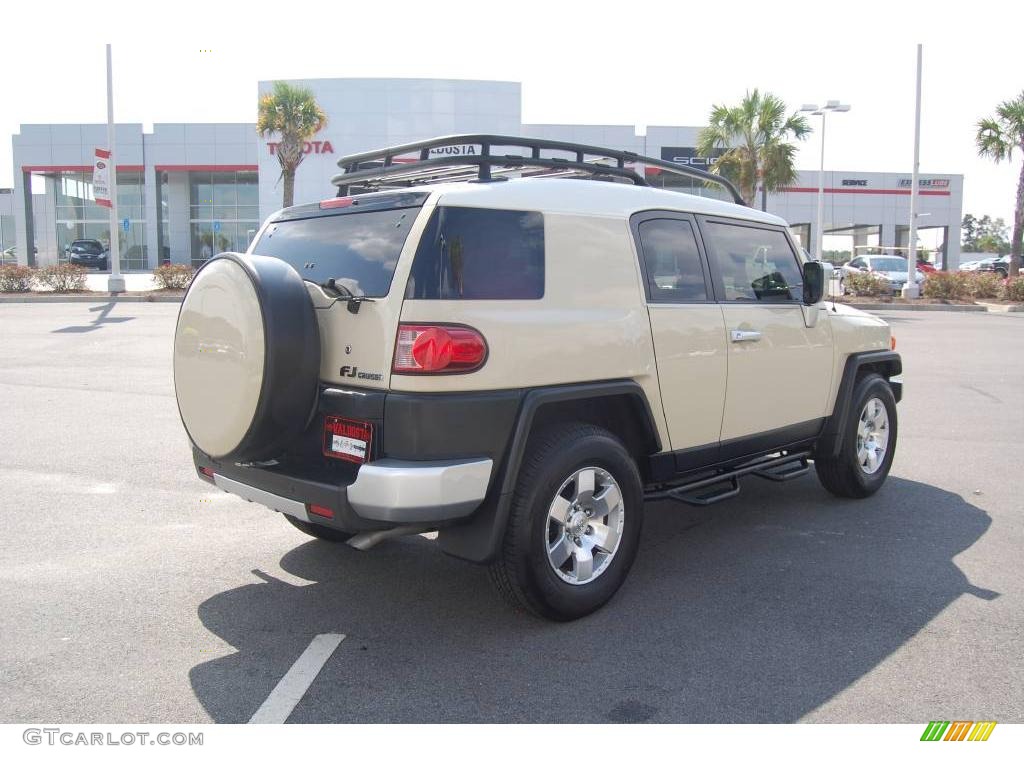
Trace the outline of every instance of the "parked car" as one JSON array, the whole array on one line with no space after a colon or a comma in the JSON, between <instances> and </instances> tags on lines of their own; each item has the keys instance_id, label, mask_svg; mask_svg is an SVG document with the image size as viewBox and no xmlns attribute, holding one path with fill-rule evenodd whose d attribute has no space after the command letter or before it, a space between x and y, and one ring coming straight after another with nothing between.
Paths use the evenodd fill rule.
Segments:
<instances>
[{"instance_id":1,"label":"parked car","mask_svg":"<svg viewBox=\"0 0 1024 768\"><path fill-rule=\"evenodd\" d=\"M922 259L917 259L917 269L925 275L940 271L939 269L930 262Z\"/></svg>"},{"instance_id":2,"label":"parked car","mask_svg":"<svg viewBox=\"0 0 1024 768\"><path fill-rule=\"evenodd\" d=\"M991 265L996 259L993 257L980 260L974 260L963 263L959 266L958 271L974 271L985 270L985 268Z\"/></svg>"},{"instance_id":3,"label":"parked car","mask_svg":"<svg viewBox=\"0 0 1024 768\"><path fill-rule=\"evenodd\" d=\"M433 531L443 551L489 567L498 590L515 606L555 620L578 619L605 604L622 585L638 551L645 501L663 499L703 506L736 496L746 476L784 482L814 469L825 488L838 497L865 498L883 486L896 450L901 364L887 324L876 316L821 300L832 267L803 258L783 218L746 206L731 183L688 167L605 148L504 136L450 136L341 158L337 197L283 209L266 220L246 253L221 253L200 266L180 306L173 349L174 390L199 479L277 511L307 535L364 550L387 538ZM633 162L724 187L738 204L649 186ZM430 149L473 144L483 147L469 165L464 157L431 157ZM539 174L509 179L526 168Z\"/></svg>"},{"instance_id":4,"label":"parked car","mask_svg":"<svg viewBox=\"0 0 1024 768\"><path fill-rule=\"evenodd\" d=\"M94 267L100 270L107 270L109 266L108 251L99 240L91 239L78 239L69 244L64 251L68 254L71 264L87 267Z\"/></svg>"},{"instance_id":5,"label":"parked car","mask_svg":"<svg viewBox=\"0 0 1024 768\"><path fill-rule=\"evenodd\" d=\"M849 274L870 273L875 274L889 281L893 294L899 294L908 280L908 261L904 256L884 255L866 255L858 256L845 264L841 269L841 285ZM924 279L924 275L921 271L914 269L914 281L919 285Z\"/></svg>"},{"instance_id":6,"label":"parked car","mask_svg":"<svg viewBox=\"0 0 1024 768\"><path fill-rule=\"evenodd\" d=\"M992 272L996 273L999 277L1004 279L1009 276L1011 255L1006 255L998 258L987 260L978 266L978 271Z\"/></svg>"}]
</instances>

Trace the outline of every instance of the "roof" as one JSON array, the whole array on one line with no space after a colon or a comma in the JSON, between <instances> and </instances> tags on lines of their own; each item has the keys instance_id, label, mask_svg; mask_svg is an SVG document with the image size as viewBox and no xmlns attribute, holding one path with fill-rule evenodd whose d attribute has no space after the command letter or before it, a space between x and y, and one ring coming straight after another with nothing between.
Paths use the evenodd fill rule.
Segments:
<instances>
[{"instance_id":1,"label":"roof","mask_svg":"<svg viewBox=\"0 0 1024 768\"><path fill-rule=\"evenodd\" d=\"M759 210L707 197L658 188L605 181L565 178L521 178L487 183L462 182L417 186L415 190L435 193L437 204L471 207L487 207L557 213L627 218L637 212L654 209L737 218L769 224L787 226L782 218Z\"/></svg>"}]
</instances>

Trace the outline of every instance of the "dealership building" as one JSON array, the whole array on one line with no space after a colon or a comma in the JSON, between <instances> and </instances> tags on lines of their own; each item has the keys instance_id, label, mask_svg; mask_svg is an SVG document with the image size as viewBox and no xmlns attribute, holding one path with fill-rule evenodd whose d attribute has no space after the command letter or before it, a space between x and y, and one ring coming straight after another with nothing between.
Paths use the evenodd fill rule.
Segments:
<instances>
[{"instance_id":1,"label":"dealership building","mask_svg":"<svg viewBox=\"0 0 1024 768\"><path fill-rule=\"evenodd\" d=\"M164 262L198 265L216 252L245 249L263 219L281 206L282 188L274 138L259 138L253 123L157 123L148 131L140 124L116 125L116 164L122 269L146 270ZM553 139L603 146L706 168L710 160L698 156L694 148L700 127L524 124L521 118L521 84L513 82L425 79L317 79L288 82L310 88L327 116L327 126L308 143L296 176L295 203L313 202L336 194L329 179L338 172L337 159L346 154L448 134L489 133ZM109 212L94 201L92 187L93 150L106 146L106 124L23 124L13 138L14 190L0 190L0 235L6 260L39 266L66 260L66 246L76 238L109 239ZM907 245L911 180L909 172L825 171L825 250L847 250L864 245L903 246ZM950 268L958 265L963 176L949 173L921 174L919 203L921 240L933 260ZM800 171L797 183L767 199L768 210L785 218L804 246L814 242L817 213L818 171ZM650 169L648 179L655 184L672 184ZM259 82L259 96L271 90L273 82Z\"/></svg>"}]
</instances>

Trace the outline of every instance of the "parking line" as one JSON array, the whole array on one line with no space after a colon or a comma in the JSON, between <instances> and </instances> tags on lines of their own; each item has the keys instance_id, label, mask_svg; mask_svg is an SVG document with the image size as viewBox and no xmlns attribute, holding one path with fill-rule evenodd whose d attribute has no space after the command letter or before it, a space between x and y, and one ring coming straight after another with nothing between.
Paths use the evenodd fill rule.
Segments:
<instances>
[{"instance_id":1,"label":"parking line","mask_svg":"<svg viewBox=\"0 0 1024 768\"><path fill-rule=\"evenodd\" d=\"M268 697L248 722L262 724L277 724L284 723L332 654L345 638L345 634L320 634L315 636L309 645L275 687Z\"/></svg>"}]
</instances>

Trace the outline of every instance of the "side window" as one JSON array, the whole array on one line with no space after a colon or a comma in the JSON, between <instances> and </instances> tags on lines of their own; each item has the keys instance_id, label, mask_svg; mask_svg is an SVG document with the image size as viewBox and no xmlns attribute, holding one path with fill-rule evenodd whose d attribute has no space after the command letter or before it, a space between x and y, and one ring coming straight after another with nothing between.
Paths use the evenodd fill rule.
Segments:
<instances>
[{"instance_id":1,"label":"side window","mask_svg":"<svg viewBox=\"0 0 1024 768\"><path fill-rule=\"evenodd\" d=\"M862 258L857 258L852 260L848 265L855 268L861 269L865 268L865 264Z\"/></svg>"},{"instance_id":2,"label":"side window","mask_svg":"<svg viewBox=\"0 0 1024 768\"><path fill-rule=\"evenodd\" d=\"M801 292L802 277L798 261L785 235L779 231L712 221L701 225L722 277L725 301L750 300L766 302L798 300Z\"/></svg>"},{"instance_id":3,"label":"side window","mask_svg":"<svg viewBox=\"0 0 1024 768\"><path fill-rule=\"evenodd\" d=\"M545 258L543 217L540 213L530 212L439 206L432 215L418 245L406 291L406 299L474 299L478 300L541 299L544 293Z\"/></svg>"},{"instance_id":4,"label":"side window","mask_svg":"<svg viewBox=\"0 0 1024 768\"><path fill-rule=\"evenodd\" d=\"M653 219L642 222L638 228L647 284L647 299L653 303L697 301L706 301L708 297L704 274L693 228L689 222L676 219Z\"/></svg>"}]
</instances>

